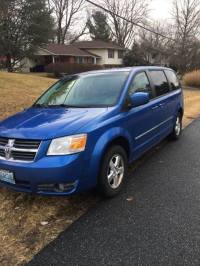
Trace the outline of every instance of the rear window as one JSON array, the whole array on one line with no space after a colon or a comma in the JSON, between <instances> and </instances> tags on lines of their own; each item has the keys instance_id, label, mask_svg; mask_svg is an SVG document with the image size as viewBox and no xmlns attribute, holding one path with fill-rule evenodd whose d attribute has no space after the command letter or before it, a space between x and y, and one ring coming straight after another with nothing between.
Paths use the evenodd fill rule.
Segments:
<instances>
[{"instance_id":1,"label":"rear window","mask_svg":"<svg viewBox=\"0 0 200 266\"><path fill-rule=\"evenodd\" d=\"M167 70L165 72L169 81L170 85L172 90L176 90L180 88L180 84L178 79L176 75L173 71Z\"/></svg>"},{"instance_id":2,"label":"rear window","mask_svg":"<svg viewBox=\"0 0 200 266\"><path fill-rule=\"evenodd\" d=\"M163 71L159 70L154 70L156 71L152 70L154 71L150 71L150 74L155 87L156 93L156 95L157 97L165 94L169 92L170 91L168 82L166 77Z\"/></svg>"}]
</instances>

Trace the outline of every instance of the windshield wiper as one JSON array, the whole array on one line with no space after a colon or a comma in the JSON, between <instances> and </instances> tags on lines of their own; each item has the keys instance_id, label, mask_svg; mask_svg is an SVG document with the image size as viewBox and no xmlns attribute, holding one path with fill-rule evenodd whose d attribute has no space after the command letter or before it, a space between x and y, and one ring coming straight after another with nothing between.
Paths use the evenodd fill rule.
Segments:
<instances>
[{"instance_id":1,"label":"windshield wiper","mask_svg":"<svg viewBox=\"0 0 200 266\"><path fill-rule=\"evenodd\" d=\"M41 108L39 107L44 108L48 108L48 105L44 104L34 104L33 107L36 107Z\"/></svg>"},{"instance_id":2,"label":"windshield wiper","mask_svg":"<svg viewBox=\"0 0 200 266\"><path fill-rule=\"evenodd\" d=\"M47 105L49 109L50 108L61 108L59 107L63 108L61 107L68 108L68 105L62 104L58 104L60 105Z\"/></svg>"},{"instance_id":3,"label":"windshield wiper","mask_svg":"<svg viewBox=\"0 0 200 266\"><path fill-rule=\"evenodd\" d=\"M64 107L68 107L68 106L63 104L57 105L42 104L34 104L33 107L37 107L41 108L39 107L44 108L53 108Z\"/></svg>"},{"instance_id":4,"label":"windshield wiper","mask_svg":"<svg viewBox=\"0 0 200 266\"><path fill-rule=\"evenodd\" d=\"M55 105L51 104L50 105L46 104L34 104L33 107L50 108L95 108L104 107L106 106L102 106L88 105L75 105L59 104Z\"/></svg>"}]
</instances>

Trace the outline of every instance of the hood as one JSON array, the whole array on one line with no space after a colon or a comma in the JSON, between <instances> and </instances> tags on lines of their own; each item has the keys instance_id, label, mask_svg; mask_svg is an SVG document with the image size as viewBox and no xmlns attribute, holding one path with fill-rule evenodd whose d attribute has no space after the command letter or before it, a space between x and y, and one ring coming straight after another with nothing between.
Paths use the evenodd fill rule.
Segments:
<instances>
[{"instance_id":1,"label":"hood","mask_svg":"<svg viewBox=\"0 0 200 266\"><path fill-rule=\"evenodd\" d=\"M62 108L31 108L26 110L8 118L0 123L0 137L41 140L50 139L79 133L81 133L77 131L94 119L107 111L107 108L90 108L86 109L80 108L72 108L68 109Z\"/></svg>"}]
</instances>

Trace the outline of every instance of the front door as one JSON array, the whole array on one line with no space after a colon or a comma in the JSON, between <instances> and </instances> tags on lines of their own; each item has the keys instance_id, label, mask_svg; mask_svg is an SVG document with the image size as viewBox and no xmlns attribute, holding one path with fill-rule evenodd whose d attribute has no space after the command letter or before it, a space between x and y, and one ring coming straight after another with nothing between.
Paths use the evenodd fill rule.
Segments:
<instances>
[{"instance_id":1,"label":"front door","mask_svg":"<svg viewBox=\"0 0 200 266\"><path fill-rule=\"evenodd\" d=\"M158 129L159 125L162 121L163 116L162 114L162 110L159 105L157 101L154 100L155 96L151 87L150 82L147 75L145 71L136 74L133 79L130 86L129 91L129 96L137 92L148 92L150 97L150 102L142 106L137 107L133 107L132 109L127 111L124 115L126 116L125 122L125 126L129 132L132 138L132 142L133 158L134 159L138 157L152 146L158 141L158 136L159 134Z\"/></svg>"}]
</instances>

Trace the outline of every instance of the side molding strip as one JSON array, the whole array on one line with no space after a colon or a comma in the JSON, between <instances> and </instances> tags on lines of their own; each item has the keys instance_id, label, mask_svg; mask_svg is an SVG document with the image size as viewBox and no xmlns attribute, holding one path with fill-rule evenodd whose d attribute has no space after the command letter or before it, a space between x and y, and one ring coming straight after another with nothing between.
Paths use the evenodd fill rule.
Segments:
<instances>
[{"instance_id":1,"label":"side molding strip","mask_svg":"<svg viewBox=\"0 0 200 266\"><path fill-rule=\"evenodd\" d=\"M166 123L172 119L174 117L172 116L170 117L164 121L154 127L147 131L136 137L135 140L137 140L141 138L149 133L153 131L162 125Z\"/></svg>"}]
</instances>

